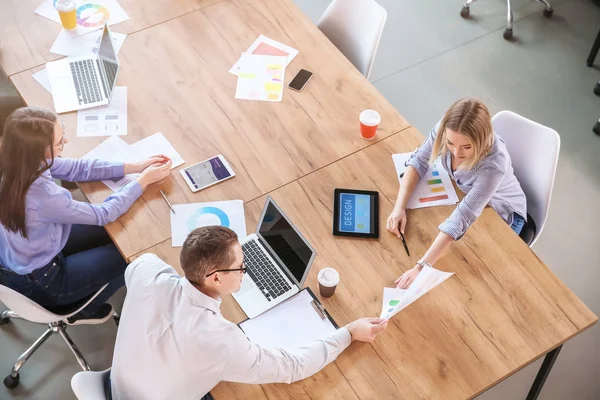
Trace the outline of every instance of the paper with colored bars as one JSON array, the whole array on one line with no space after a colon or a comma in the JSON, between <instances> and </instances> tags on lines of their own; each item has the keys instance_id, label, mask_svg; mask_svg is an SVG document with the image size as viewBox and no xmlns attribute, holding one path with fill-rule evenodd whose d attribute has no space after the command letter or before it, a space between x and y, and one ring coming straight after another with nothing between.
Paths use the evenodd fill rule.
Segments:
<instances>
[{"instance_id":1,"label":"paper with colored bars","mask_svg":"<svg viewBox=\"0 0 600 400\"><path fill-rule=\"evenodd\" d=\"M428 169L424 177L420 179L407 205L407 209L413 209L436 206L451 205L458 203L458 198L450 177L447 172L443 167L439 159L429 165ZM392 156L398 177L401 183L400 175L406 171L406 162L409 160L412 153L392 154Z\"/></svg>"},{"instance_id":2,"label":"paper with colored bars","mask_svg":"<svg viewBox=\"0 0 600 400\"><path fill-rule=\"evenodd\" d=\"M246 51L245 54L265 55L274 56L282 56L286 57L285 66L287 66L297 55L299 51L291 47L262 35L260 35L251 45ZM234 65L229 72L235 75L239 74L240 63L241 59L234 64Z\"/></svg>"},{"instance_id":3,"label":"paper with colored bars","mask_svg":"<svg viewBox=\"0 0 600 400\"><path fill-rule=\"evenodd\" d=\"M248 54L244 53L240 59L239 64L240 64L235 98L239 99L278 102L282 100L285 70L285 64L286 58L282 56L269 56Z\"/></svg>"},{"instance_id":4,"label":"paper with colored bars","mask_svg":"<svg viewBox=\"0 0 600 400\"><path fill-rule=\"evenodd\" d=\"M428 266L424 266L422 270L415 279L408 289L384 288L382 307L380 318L389 319L415 301L453 275L453 273L444 272Z\"/></svg>"}]
</instances>

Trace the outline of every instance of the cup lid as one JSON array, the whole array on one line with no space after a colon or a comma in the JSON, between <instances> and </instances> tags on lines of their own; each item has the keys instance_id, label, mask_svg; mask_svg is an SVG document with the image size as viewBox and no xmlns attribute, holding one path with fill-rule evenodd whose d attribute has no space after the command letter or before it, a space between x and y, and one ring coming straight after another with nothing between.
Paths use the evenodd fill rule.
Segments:
<instances>
[{"instance_id":1,"label":"cup lid","mask_svg":"<svg viewBox=\"0 0 600 400\"><path fill-rule=\"evenodd\" d=\"M339 275L338 271L332 268L325 268L320 270L318 274L318 280L320 284L324 286L331 287L335 286L339 283L340 279L340 275Z\"/></svg>"}]
</instances>

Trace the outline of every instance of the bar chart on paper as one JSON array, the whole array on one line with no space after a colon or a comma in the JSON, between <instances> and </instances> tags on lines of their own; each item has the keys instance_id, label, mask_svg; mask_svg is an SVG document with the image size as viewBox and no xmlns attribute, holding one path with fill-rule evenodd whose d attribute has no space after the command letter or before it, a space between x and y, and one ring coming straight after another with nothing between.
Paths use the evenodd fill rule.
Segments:
<instances>
[{"instance_id":1,"label":"bar chart on paper","mask_svg":"<svg viewBox=\"0 0 600 400\"><path fill-rule=\"evenodd\" d=\"M454 204L458 203L458 198L448 174L442 166L439 160L429 165L427 172L418 183L412 196L407 205L407 208L411 209ZM400 175L404 173L406 169L406 164L412 153L393 154L393 159L399 180L401 181Z\"/></svg>"}]
</instances>

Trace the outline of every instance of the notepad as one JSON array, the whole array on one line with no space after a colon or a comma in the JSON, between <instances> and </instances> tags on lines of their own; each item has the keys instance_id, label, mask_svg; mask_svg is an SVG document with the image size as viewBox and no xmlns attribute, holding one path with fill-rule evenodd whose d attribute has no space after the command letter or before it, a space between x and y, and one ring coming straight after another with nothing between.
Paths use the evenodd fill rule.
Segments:
<instances>
[{"instance_id":1,"label":"notepad","mask_svg":"<svg viewBox=\"0 0 600 400\"><path fill-rule=\"evenodd\" d=\"M302 290L298 294L255 318L246 320L238 324L252 342L263 347L276 347L291 351L303 346L308 345L316 340L324 338L335 331L336 327L330 318L322 318L311 303L314 299L309 290Z\"/></svg>"}]
</instances>

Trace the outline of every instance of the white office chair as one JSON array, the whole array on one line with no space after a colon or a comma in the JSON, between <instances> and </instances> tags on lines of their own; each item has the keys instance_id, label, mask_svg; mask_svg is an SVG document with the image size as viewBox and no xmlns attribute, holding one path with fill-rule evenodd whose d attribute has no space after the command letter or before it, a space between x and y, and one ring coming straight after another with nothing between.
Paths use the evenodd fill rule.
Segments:
<instances>
[{"instance_id":1,"label":"white office chair","mask_svg":"<svg viewBox=\"0 0 600 400\"><path fill-rule=\"evenodd\" d=\"M67 325L66 319L81 311L106 288L107 284L96 292L89 296L75 303L64 306L59 306L47 309L39 305L33 301L17 292L5 286L0 285L0 301L4 303L10 310L3 311L0 315L0 326L10 322L10 318L20 318L31 322L38 323L47 324L48 328L16 361L9 375L5 378L3 383L7 388L12 389L18 386L20 378L19 371L35 351L53 334L59 334L76 358L79 364L83 370L89 371L89 366L77 347L72 341L66 331ZM114 313L115 322L118 322L118 315Z\"/></svg>"},{"instance_id":2,"label":"white office chair","mask_svg":"<svg viewBox=\"0 0 600 400\"><path fill-rule=\"evenodd\" d=\"M374 0L333 0L318 21L317 26L329 39L362 74L368 78L371 70L387 17L387 11Z\"/></svg>"},{"instance_id":3,"label":"white office chair","mask_svg":"<svg viewBox=\"0 0 600 400\"><path fill-rule=\"evenodd\" d=\"M507 23L506 28L503 34L504 39L508 40L512 40L513 36L513 17L510 0L506 0L507 4ZM543 14L546 18L552 17L553 13L553 9L547 0L533 0L536 2L544 5L545 7ZM468 18L470 14L470 4L476 0L466 0L460 14L464 18Z\"/></svg>"},{"instance_id":4,"label":"white office chair","mask_svg":"<svg viewBox=\"0 0 600 400\"><path fill-rule=\"evenodd\" d=\"M560 148L560 136L555 130L530 120L510 111L501 111L492 118L493 130L502 137L506 143L507 149L510 155L515 174L527 198L528 221L521 236L531 247L535 244L543 229L546 221L553 189ZM532 218L535 225L535 231L531 237L527 238L526 229L533 224L528 220Z\"/></svg>"},{"instance_id":5,"label":"white office chair","mask_svg":"<svg viewBox=\"0 0 600 400\"><path fill-rule=\"evenodd\" d=\"M108 382L111 369L110 368L106 370L98 372L87 371L79 372L73 376L71 383L72 389L78 400L107 400L106 393L106 389Z\"/></svg>"}]
</instances>

